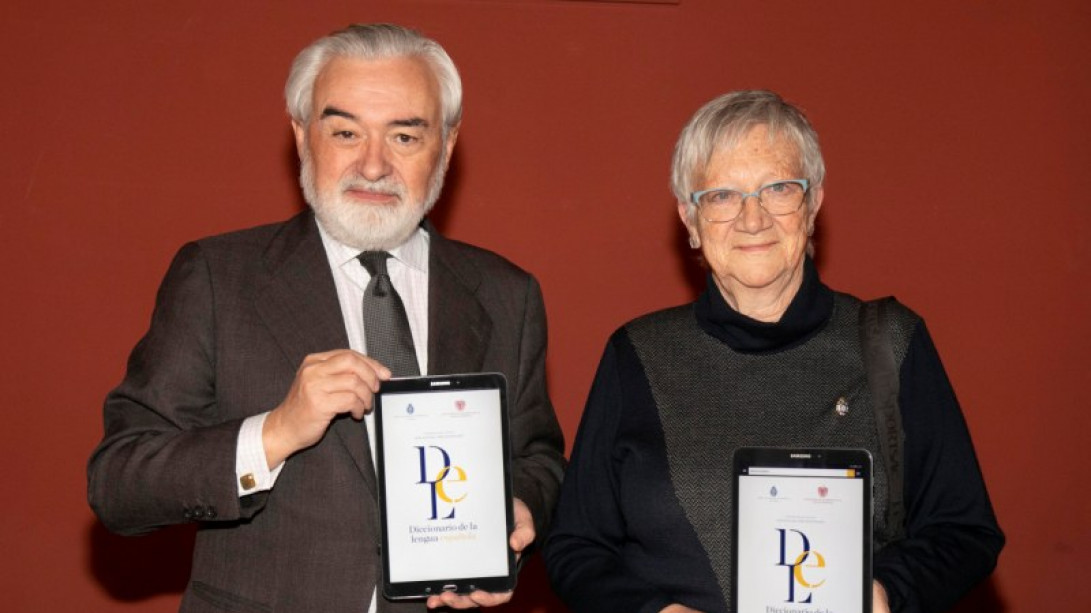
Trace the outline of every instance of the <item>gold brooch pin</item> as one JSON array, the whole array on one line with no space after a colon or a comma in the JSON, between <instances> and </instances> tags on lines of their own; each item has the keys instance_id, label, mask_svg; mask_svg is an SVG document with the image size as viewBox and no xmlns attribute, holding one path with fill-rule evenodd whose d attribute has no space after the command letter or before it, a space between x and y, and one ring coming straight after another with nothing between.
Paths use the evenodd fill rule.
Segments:
<instances>
[{"instance_id":1,"label":"gold brooch pin","mask_svg":"<svg viewBox=\"0 0 1091 613\"><path fill-rule=\"evenodd\" d=\"M835 411L838 416L845 416L849 411L849 405L844 397L839 397L835 405Z\"/></svg>"}]
</instances>

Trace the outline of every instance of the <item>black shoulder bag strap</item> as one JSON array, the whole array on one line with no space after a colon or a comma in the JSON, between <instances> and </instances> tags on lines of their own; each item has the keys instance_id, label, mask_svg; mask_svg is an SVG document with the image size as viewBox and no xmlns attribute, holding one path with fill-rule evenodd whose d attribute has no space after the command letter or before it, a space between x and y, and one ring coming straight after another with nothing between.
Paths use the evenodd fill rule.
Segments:
<instances>
[{"instance_id":1,"label":"black shoulder bag strap","mask_svg":"<svg viewBox=\"0 0 1091 613\"><path fill-rule=\"evenodd\" d=\"M886 518L886 529L882 537L888 542L904 536L905 511L904 498L903 452L903 433L900 409L898 404L899 386L899 376L889 332L889 304L895 299L888 297L862 303L860 314L860 335L863 361L873 405L881 451L886 469L888 485L888 504Z\"/></svg>"}]
</instances>

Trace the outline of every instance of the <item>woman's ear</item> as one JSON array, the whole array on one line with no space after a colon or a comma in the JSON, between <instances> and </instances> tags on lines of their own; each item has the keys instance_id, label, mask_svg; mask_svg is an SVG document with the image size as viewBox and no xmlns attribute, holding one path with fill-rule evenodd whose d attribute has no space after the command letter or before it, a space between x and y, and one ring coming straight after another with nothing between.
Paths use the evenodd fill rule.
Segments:
<instances>
[{"instance_id":1,"label":"woman's ear","mask_svg":"<svg viewBox=\"0 0 1091 613\"><path fill-rule=\"evenodd\" d=\"M692 214L692 205L680 200L677 205L679 217L686 228L689 239L689 244L692 249L699 249L701 245L700 235L696 226L695 220L691 218Z\"/></svg>"}]
</instances>

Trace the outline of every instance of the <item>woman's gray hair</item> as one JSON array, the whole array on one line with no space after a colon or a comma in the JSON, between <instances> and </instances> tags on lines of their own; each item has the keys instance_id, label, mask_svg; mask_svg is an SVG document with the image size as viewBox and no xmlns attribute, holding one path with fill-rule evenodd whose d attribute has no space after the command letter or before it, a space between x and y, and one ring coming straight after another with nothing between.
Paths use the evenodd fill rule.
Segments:
<instances>
[{"instance_id":1,"label":"woman's gray hair","mask_svg":"<svg viewBox=\"0 0 1091 613\"><path fill-rule=\"evenodd\" d=\"M458 72L452 60L439 44L414 30L392 24L353 25L317 40L299 53L293 62L285 88L285 97L288 111L292 119L304 126L310 118L313 87L319 74L329 61L337 57L372 59L404 57L420 57L431 67L440 87L441 108L444 122L443 135L460 122L462 114L462 87Z\"/></svg>"},{"instance_id":2,"label":"woman's gray hair","mask_svg":"<svg viewBox=\"0 0 1091 613\"><path fill-rule=\"evenodd\" d=\"M691 119L680 134L673 154L671 186L677 201L686 203L689 219L693 220L697 209L689 197L694 190L694 179L703 175L716 150L735 148L751 129L760 125L766 126L770 139L784 137L795 144L799 153L803 176L786 178L805 178L811 183L807 198L807 208L813 207L813 193L824 183L825 167L816 133L802 111L784 100L775 92L763 90L745 90L724 94L704 105Z\"/></svg>"}]
</instances>

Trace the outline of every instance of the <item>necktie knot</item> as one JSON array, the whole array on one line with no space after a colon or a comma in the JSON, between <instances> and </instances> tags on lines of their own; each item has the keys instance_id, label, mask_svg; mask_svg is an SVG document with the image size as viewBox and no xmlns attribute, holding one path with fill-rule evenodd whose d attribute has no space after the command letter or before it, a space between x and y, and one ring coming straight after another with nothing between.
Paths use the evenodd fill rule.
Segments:
<instances>
[{"instance_id":1,"label":"necktie knot","mask_svg":"<svg viewBox=\"0 0 1091 613\"><path fill-rule=\"evenodd\" d=\"M385 251L364 251L357 257L361 263L373 278L373 283L368 284L375 296L385 296L391 291L391 286L386 263L387 258L391 257L389 253Z\"/></svg>"},{"instance_id":2,"label":"necktie knot","mask_svg":"<svg viewBox=\"0 0 1091 613\"><path fill-rule=\"evenodd\" d=\"M378 274L387 275L387 269L386 262L387 258L391 257L389 252L383 251L364 251L359 254L358 258L361 263L368 271L370 275L374 276Z\"/></svg>"}]
</instances>

